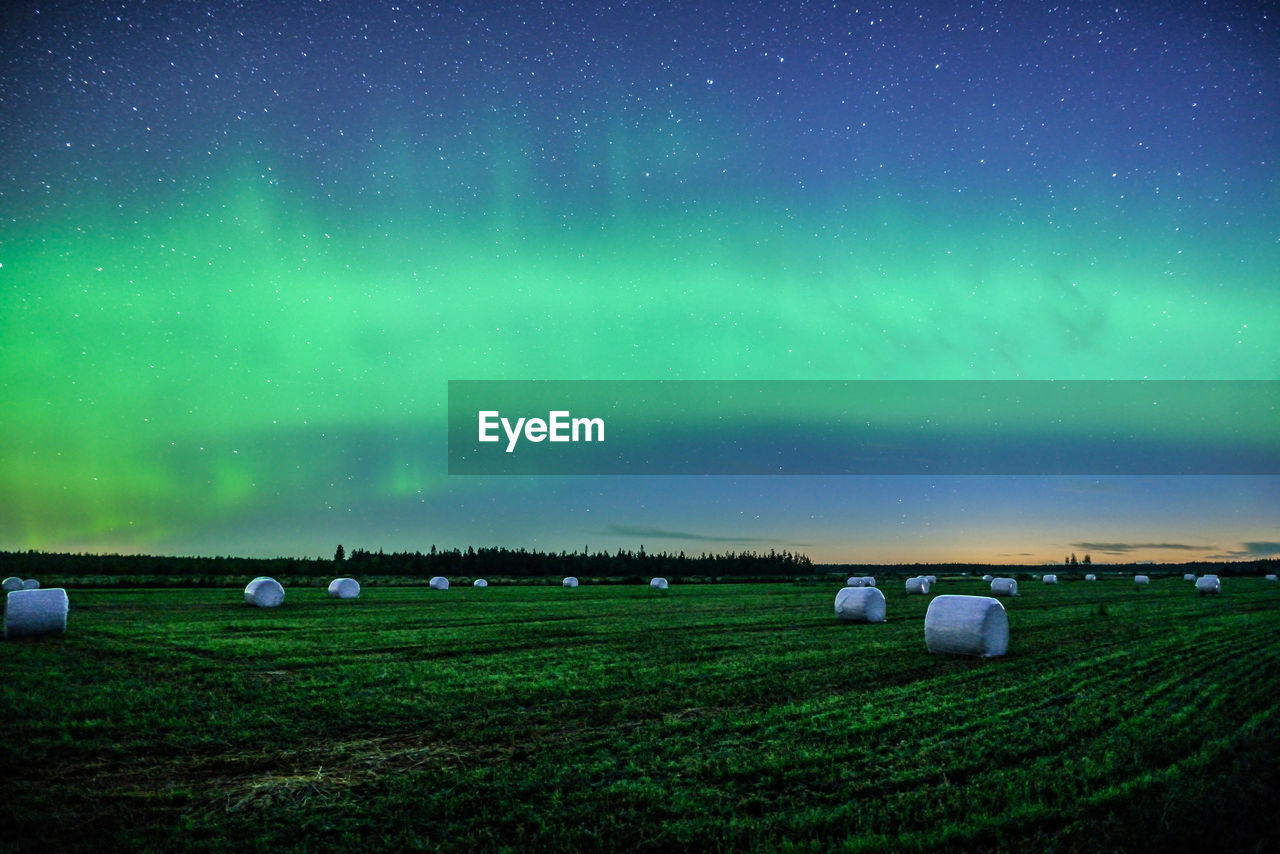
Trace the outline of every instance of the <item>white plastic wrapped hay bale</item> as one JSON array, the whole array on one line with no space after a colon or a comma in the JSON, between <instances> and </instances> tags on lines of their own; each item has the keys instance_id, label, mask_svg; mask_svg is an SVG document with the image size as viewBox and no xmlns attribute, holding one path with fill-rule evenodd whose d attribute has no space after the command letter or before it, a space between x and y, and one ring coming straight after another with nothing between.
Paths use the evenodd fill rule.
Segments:
<instances>
[{"instance_id":1,"label":"white plastic wrapped hay bale","mask_svg":"<svg viewBox=\"0 0 1280 854\"><path fill-rule=\"evenodd\" d=\"M846 580L846 587L856 588L865 586L863 577L851 576Z\"/></svg>"},{"instance_id":2,"label":"white plastic wrapped hay bale","mask_svg":"<svg viewBox=\"0 0 1280 854\"><path fill-rule=\"evenodd\" d=\"M1144 586L1149 584L1151 579L1146 575L1134 575L1134 582L1135 586Z\"/></svg>"},{"instance_id":3,"label":"white plastic wrapped hay bale","mask_svg":"<svg viewBox=\"0 0 1280 854\"><path fill-rule=\"evenodd\" d=\"M244 598L246 603L262 608L274 608L279 606L284 602L285 592L282 586L275 579L268 577L258 577L251 581L244 590Z\"/></svg>"},{"instance_id":4,"label":"white plastic wrapped hay bale","mask_svg":"<svg viewBox=\"0 0 1280 854\"><path fill-rule=\"evenodd\" d=\"M1086 581L1096 581L1097 579L1096 574L1089 573L1091 574L1085 574L1084 579Z\"/></svg>"},{"instance_id":5,"label":"white plastic wrapped hay bale","mask_svg":"<svg viewBox=\"0 0 1280 854\"><path fill-rule=\"evenodd\" d=\"M905 585L906 592L909 594L928 594L930 585L926 577L922 576L907 578Z\"/></svg>"},{"instance_id":6,"label":"white plastic wrapped hay bale","mask_svg":"<svg viewBox=\"0 0 1280 854\"><path fill-rule=\"evenodd\" d=\"M930 603L926 615L924 628L926 645L931 653L991 657L1002 656L1008 652L1009 631L1007 614L1000 602L990 597L947 594L935 597Z\"/></svg>"},{"instance_id":7,"label":"white plastic wrapped hay bale","mask_svg":"<svg viewBox=\"0 0 1280 854\"><path fill-rule=\"evenodd\" d=\"M886 601L882 592L876 587L844 587L836 595L834 605L835 615L842 620L869 623L885 622L886 613Z\"/></svg>"},{"instance_id":8,"label":"white plastic wrapped hay bale","mask_svg":"<svg viewBox=\"0 0 1280 854\"><path fill-rule=\"evenodd\" d=\"M0 584L0 590L5 591L15 591L23 589L23 579L16 577L7 577Z\"/></svg>"},{"instance_id":9,"label":"white plastic wrapped hay bale","mask_svg":"<svg viewBox=\"0 0 1280 854\"><path fill-rule=\"evenodd\" d=\"M562 585L565 588L575 588L579 586L579 582L578 578L571 576L563 578Z\"/></svg>"},{"instance_id":10,"label":"white plastic wrapped hay bale","mask_svg":"<svg viewBox=\"0 0 1280 854\"><path fill-rule=\"evenodd\" d=\"M990 591L993 596L1018 596L1016 579L1004 577L992 578Z\"/></svg>"},{"instance_id":11,"label":"white plastic wrapped hay bale","mask_svg":"<svg viewBox=\"0 0 1280 854\"><path fill-rule=\"evenodd\" d=\"M990 574L986 574L982 576L982 580L988 583L993 580L994 576Z\"/></svg>"},{"instance_id":12,"label":"white plastic wrapped hay bale","mask_svg":"<svg viewBox=\"0 0 1280 854\"><path fill-rule=\"evenodd\" d=\"M1196 580L1196 575L1193 573L1185 573L1182 580L1186 581L1195 582Z\"/></svg>"},{"instance_id":13,"label":"white plastic wrapped hay bale","mask_svg":"<svg viewBox=\"0 0 1280 854\"><path fill-rule=\"evenodd\" d=\"M927 575L923 576L930 586L936 585L937 581L937 577L933 575Z\"/></svg>"},{"instance_id":14,"label":"white plastic wrapped hay bale","mask_svg":"<svg viewBox=\"0 0 1280 854\"><path fill-rule=\"evenodd\" d=\"M4 611L4 634L6 638L37 635L65 633L69 602L65 589L59 588L32 590L14 590L7 593Z\"/></svg>"},{"instance_id":15,"label":"white plastic wrapped hay bale","mask_svg":"<svg viewBox=\"0 0 1280 854\"><path fill-rule=\"evenodd\" d=\"M1267 574L1263 579L1269 582L1277 582L1278 578L1277 574Z\"/></svg>"},{"instance_id":16,"label":"white plastic wrapped hay bale","mask_svg":"<svg viewBox=\"0 0 1280 854\"><path fill-rule=\"evenodd\" d=\"M1220 580L1215 576L1204 576L1197 579L1195 583L1196 590L1200 595L1215 594L1220 594Z\"/></svg>"},{"instance_id":17,"label":"white plastic wrapped hay bale","mask_svg":"<svg viewBox=\"0 0 1280 854\"><path fill-rule=\"evenodd\" d=\"M39 581L35 579L27 579L23 581L23 590L38 590L41 586Z\"/></svg>"},{"instance_id":18,"label":"white plastic wrapped hay bale","mask_svg":"<svg viewBox=\"0 0 1280 854\"><path fill-rule=\"evenodd\" d=\"M669 585L667 579L660 577L653 577L649 583L650 588L653 590L669 590Z\"/></svg>"},{"instance_id":19,"label":"white plastic wrapped hay bale","mask_svg":"<svg viewBox=\"0 0 1280 854\"><path fill-rule=\"evenodd\" d=\"M329 596L342 599L354 599L360 596L361 589L359 583L354 578L344 577L340 577L332 580L328 586L328 592Z\"/></svg>"},{"instance_id":20,"label":"white plastic wrapped hay bale","mask_svg":"<svg viewBox=\"0 0 1280 854\"><path fill-rule=\"evenodd\" d=\"M872 576L866 576L862 578L864 587L876 587L877 583L876 578Z\"/></svg>"},{"instance_id":21,"label":"white plastic wrapped hay bale","mask_svg":"<svg viewBox=\"0 0 1280 854\"><path fill-rule=\"evenodd\" d=\"M477 579L473 582L473 586L477 588L488 588L488 583L486 579L480 578L482 579Z\"/></svg>"},{"instance_id":22,"label":"white plastic wrapped hay bale","mask_svg":"<svg viewBox=\"0 0 1280 854\"><path fill-rule=\"evenodd\" d=\"M1047 585L1056 585L1058 582L1058 578L1056 574L1047 574L1042 577L1042 582Z\"/></svg>"},{"instance_id":23,"label":"white plastic wrapped hay bale","mask_svg":"<svg viewBox=\"0 0 1280 854\"><path fill-rule=\"evenodd\" d=\"M448 579L442 576L431 577L429 581L429 588L436 590L449 590L449 583Z\"/></svg>"}]
</instances>

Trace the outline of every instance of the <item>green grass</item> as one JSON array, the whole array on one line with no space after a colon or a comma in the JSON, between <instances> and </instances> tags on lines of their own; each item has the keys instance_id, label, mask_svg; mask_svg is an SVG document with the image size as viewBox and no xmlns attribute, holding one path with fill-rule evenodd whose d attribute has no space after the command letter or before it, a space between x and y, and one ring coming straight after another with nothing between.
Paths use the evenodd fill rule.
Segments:
<instances>
[{"instance_id":1,"label":"green grass","mask_svg":"<svg viewBox=\"0 0 1280 854\"><path fill-rule=\"evenodd\" d=\"M1022 597L1005 601L1011 628L1010 655L996 661L934 656L923 647L923 617L930 597L906 597L898 580L885 578L890 618L878 626L840 623L831 612L837 585L675 585L665 596L643 587L456 587L448 592L367 586L361 600L339 602L314 589L293 590L277 611L245 607L238 589L72 591L67 635L1 643L0 850L364 850L383 849L612 851L1265 850L1280 843L1271 812L1280 776L1280 589L1261 580L1228 578L1220 597L1198 597L1189 582L1158 578L1142 591L1123 581L1025 583ZM984 593L981 581L943 580L934 592Z\"/></svg>"}]
</instances>

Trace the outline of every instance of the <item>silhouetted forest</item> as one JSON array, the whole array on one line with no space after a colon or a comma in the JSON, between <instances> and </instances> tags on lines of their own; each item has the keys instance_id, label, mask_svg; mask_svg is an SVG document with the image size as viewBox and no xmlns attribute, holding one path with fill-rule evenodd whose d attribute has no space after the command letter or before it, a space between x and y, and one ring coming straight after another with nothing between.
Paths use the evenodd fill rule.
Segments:
<instances>
[{"instance_id":1,"label":"silhouetted forest","mask_svg":"<svg viewBox=\"0 0 1280 854\"><path fill-rule=\"evenodd\" d=\"M502 548L477 548L438 550L434 546L427 552L387 552L338 548L333 559L309 558L174 557L170 556L66 554L36 552L0 552L0 575L87 584L229 586L260 575L323 583L340 574L361 580L377 578L393 583L413 583L438 575L461 580L479 577L534 581L568 576L629 583L663 575L673 581L709 581L823 579L853 575L900 577L924 574L948 576L995 574L1019 578L1048 571L1064 572L1061 566L964 563L862 564L814 564L807 556L787 551L707 553L692 555L638 551L554 553ZM1280 559L1262 559L1236 562L1193 562L1173 564L1100 564L1072 566L1064 579L1079 577L1087 570L1101 575L1143 573L1158 576L1213 572L1230 577L1280 572Z\"/></svg>"},{"instance_id":2,"label":"silhouetted forest","mask_svg":"<svg viewBox=\"0 0 1280 854\"><path fill-rule=\"evenodd\" d=\"M493 548L437 550L387 553L356 548L347 553L340 545L334 559L203 557L166 557L162 556L57 554L34 552L0 552L0 574L24 577L172 577L178 580L258 576L331 578L335 575L426 578L438 575L470 577L490 576L522 578L577 576L589 578L623 578L655 576L714 578L753 578L809 576L816 572L809 557L787 551L762 553L750 551L686 556L683 552L652 554L643 550L587 553L546 553L521 549Z\"/></svg>"},{"instance_id":3,"label":"silhouetted forest","mask_svg":"<svg viewBox=\"0 0 1280 854\"><path fill-rule=\"evenodd\" d=\"M763 554L750 551L688 557L683 553L646 553L642 547L636 552L621 549L614 553L544 553L522 549L490 548L436 551L434 545L428 553L384 553L354 549L345 560L349 572L376 575L440 575L529 577L570 575L588 577L665 576L736 577L803 576L815 572L809 557L785 551Z\"/></svg>"}]
</instances>

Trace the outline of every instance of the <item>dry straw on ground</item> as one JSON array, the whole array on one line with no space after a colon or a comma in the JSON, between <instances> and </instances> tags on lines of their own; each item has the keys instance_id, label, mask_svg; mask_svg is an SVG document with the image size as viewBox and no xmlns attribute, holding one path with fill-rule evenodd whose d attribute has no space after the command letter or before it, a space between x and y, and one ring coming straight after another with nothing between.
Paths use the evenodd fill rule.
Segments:
<instances>
[{"instance_id":1,"label":"dry straw on ground","mask_svg":"<svg viewBox=\"0 0 1280 854\"><path fill-rule=\"evenodd\" d=\"M884 622L886 615L886 601L882 592L874 587L847 587L841 589L835 597L834 610L837 618L848 621L871 623Z\"/></svg>"},{"instance_id":2,"label":"dry straw on ground","mask_svg":"<svg viewBox=\"0 0 1280 854\"><path fill-rule=\"evenodd\" d=\"M7 593L4 612L4 633L6 638L34 635L65 633L69 602L65 589L58 588L35 590L14 590Z\"/></svg>"},{"instance_id":3,"label":"dry straw on ground","mask_svg":"<svg viewBox=\"0 0 1280 854\"><path fill-rule=\"evenodd\" d=\"M1003 606L994 598L980 596L940 595L931 601L925 617L925 638L927 647L931 653L992 657L1005 655L1008 649L1009 637L1008 618Z\"/></svg>"}]
</instances>

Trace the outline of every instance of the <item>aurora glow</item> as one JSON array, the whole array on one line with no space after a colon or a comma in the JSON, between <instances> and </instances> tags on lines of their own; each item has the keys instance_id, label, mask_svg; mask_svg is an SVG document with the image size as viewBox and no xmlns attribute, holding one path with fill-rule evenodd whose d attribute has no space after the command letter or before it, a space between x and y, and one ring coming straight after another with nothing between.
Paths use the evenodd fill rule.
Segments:
<instances>
[{"instance_id":1,"label":"aurora glow","mask_svg":"<svg viewBox=\"0 0 1280 854\"><path fill-rule=\"evenodd\" d=\"M800 549L820 561L1050 560L1099 542L1127 560L1275 554L1278 477L460 478L445 474L446 384L449 379L1272 379L1280 378L1279 28L1262 7L1205 8L1198 4L978 5L672 4L281 4L216 4L23 6L7 14L0 42L0 391L0 549L327 556L336 545L393 550L477 544L539 548Z\"/></svg>"}]
</instances>

